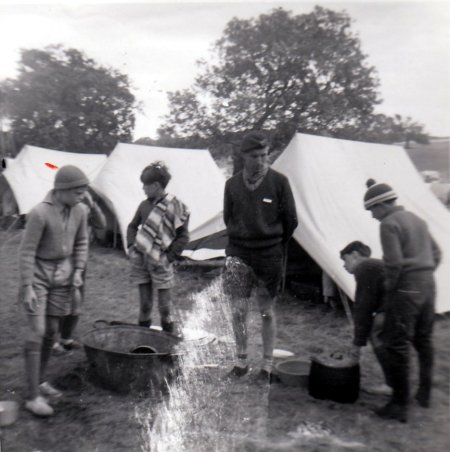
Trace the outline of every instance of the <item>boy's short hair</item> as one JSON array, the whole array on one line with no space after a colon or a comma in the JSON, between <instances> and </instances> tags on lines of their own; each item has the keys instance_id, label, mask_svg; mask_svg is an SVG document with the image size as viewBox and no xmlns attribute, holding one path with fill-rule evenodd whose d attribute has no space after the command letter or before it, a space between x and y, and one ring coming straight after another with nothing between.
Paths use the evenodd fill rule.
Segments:
<instances>
[{"instance_id":1,"label":"boy's short hair","mask_svg":"<svg viewBox=\"0 0 450 452\"><path fill-rule=\"evenodd\" d=\"M143 184L148 185L157 182L163 187L161 188L166 188L171 178L171 175L168 168L163 161L156 161L144 168L141 174L140 179Z\"/></svg>"},{"instance_id":2,"label":"boy's short hair","mask_svg":"<svg viewBox=\"0 0 450 452\"><path fill-rule=\"evenodd\" d=\"M361 256L366 257L370 257L371 255L371 248L367 245L360 241L353 241L344 247L340 252L340 256L342 259L345 255L350 254L355 251L359 253Z\"/></svg>"}]
</instances>

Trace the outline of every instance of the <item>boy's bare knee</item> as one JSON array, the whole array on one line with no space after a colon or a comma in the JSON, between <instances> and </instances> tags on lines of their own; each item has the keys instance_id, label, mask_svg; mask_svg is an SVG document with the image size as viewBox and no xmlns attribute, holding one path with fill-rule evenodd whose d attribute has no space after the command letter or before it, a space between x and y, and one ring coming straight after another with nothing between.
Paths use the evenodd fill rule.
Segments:
<instances>
[{"instance_id":1,"label":"boy's bare knee","mask_svg":"<svg viewBox=\"0 0 450 452\"><path fill-rule=\"evenodd\" d=\"M26 343L39 344L39 346L42 342L45 332L44 328L40 328L42 329L37 329L29 330L26 335L25 337Z\"/></svg>"}]
</instances>

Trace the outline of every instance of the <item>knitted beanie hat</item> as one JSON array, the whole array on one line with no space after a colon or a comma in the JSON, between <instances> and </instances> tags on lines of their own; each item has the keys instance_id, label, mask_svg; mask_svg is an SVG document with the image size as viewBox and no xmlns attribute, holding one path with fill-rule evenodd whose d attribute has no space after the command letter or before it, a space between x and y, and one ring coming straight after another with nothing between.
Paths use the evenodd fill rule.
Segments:
<instances>
[{"instance_id":1,"label":"knitted beanie hat","mask_svg":"<svg viewBox=\"0 0 450 452\"><path fill-rule=\"evenodd\" d=\"M67 165L59 168L55 176L54 184L54 188L63 190L75 188L88 185L89 181L86 175L78 167L71 165Z\"/></svg>"},{"instance_id":2,"label":"knitted beanie hat","mask_svg":"<svg viewBox=\"0 0 450 452\"><path fill-rule=\"evenodd\" d=\"M264 133L260 131L252 131L247 134L244 138L241 145L241 152L244 153L254 150L258 149L262 149L269 145L269 141Z\"/></svg>"},{"instance_id":3,"label":"knitted beanie hat","mask_svg":"<svg viewBox=\"0 0 450 452\"><path fill-rule=\"evenodd\" d=\"M374 206L381 203L391 200L397 199L397 196L392 187L387 184L383 183L376 183L376 180L370 179L365 183L368 188L364 196L364 205L365 209L369 209Z\"/></svg>"}]
</instances>

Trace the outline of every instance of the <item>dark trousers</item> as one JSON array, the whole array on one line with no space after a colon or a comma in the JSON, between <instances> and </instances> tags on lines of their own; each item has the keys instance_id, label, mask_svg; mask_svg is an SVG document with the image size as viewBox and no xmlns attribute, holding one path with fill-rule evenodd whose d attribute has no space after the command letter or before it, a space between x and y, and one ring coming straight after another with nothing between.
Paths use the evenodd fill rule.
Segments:
<instances>
[{"instance_id":1,"label":"dark trousers","mask_svg":"<svg viewBox=\"0 0 450 452\"><path fill-rule=\"evenodd\" d=\"M410 390L409 389L410 359L409 352L411 343L418 354L419 366L419 391L422 397L429 399L431 390L433 359L432 333L434 320L435 284L432 272L417 272L402 275L397 288L389 297L386 308L385 330L383 334L386 347L387 369L389 376L389 381L393 388L392 402L402 405L408 404Z\"/></svg>"}]
</instances>

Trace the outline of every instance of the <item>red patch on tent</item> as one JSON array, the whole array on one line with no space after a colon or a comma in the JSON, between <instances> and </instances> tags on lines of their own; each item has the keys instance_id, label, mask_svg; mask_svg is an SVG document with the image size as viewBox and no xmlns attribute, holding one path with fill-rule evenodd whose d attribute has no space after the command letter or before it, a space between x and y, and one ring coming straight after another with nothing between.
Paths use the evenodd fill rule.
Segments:
<instances>
[{"instance_id":1,"label":"red patch on tent","mask_svg":"<svg viewBox=\"0 0 450 452\"><path fill-rule=\"evenodd\" d=\"M52 169L58 169L58 166L54 165L50 163L45 163L45 165Z\"/></svg>"}]
</instances>

